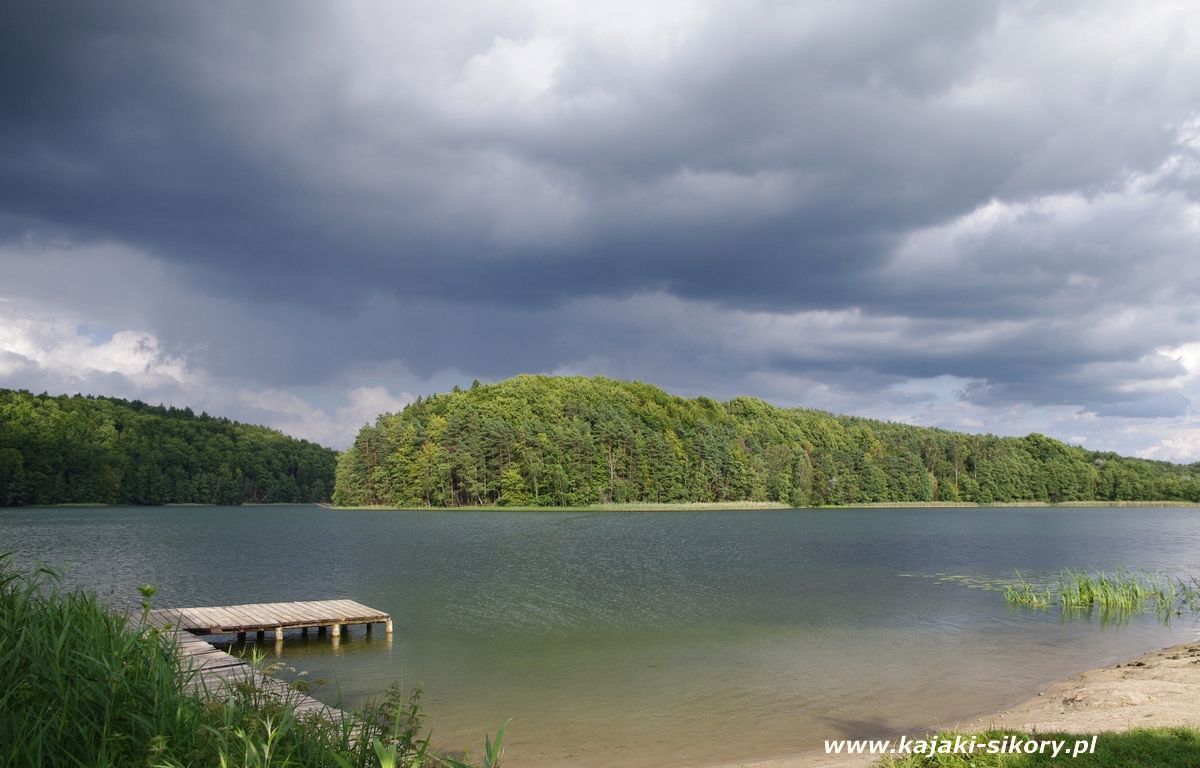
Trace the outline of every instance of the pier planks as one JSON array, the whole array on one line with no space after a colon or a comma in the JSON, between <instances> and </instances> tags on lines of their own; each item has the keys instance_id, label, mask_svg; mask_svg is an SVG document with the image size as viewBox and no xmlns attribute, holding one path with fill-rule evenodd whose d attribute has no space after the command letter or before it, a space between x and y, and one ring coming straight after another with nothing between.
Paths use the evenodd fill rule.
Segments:
<instances>
[{"instance_id":1,"label":"pier planks","mask_svg":"<svg viewBox=\"0 0 1200 768\"><path fill-rule=\"evenodd\" d=\"M158 609L151 612L151 621L160 626L175 626L195 634L227 634L297 628L381 623L391 632L391 620L388 614L348 599L321 601L241 604L241 605Z\"/></svg>"},{"instance_id":2,"label":"pier planks","mask_svg":"<svg viewBox=\"0 0 1200 768\"><path fill-rule=\"evenodd\" d=\"M242 660L218 649L197 635L228 634L274 631L276 643L282 642L283 631L292 628L331 627L340 628L357 624L384 624L389 637L393 630L389 614L347 599L320 601L268 603L157 609L147 615L148 622L173 638L179 647L181 665L187 677L185 690L221 694L229 685L248 684L267 693L292 699L296 712L315 713L330 720L340 720L346 713L294 690L285 682L268 677ZM337 646L339 631L332 633L333 644Z\"/></svg>"}]
</instances>

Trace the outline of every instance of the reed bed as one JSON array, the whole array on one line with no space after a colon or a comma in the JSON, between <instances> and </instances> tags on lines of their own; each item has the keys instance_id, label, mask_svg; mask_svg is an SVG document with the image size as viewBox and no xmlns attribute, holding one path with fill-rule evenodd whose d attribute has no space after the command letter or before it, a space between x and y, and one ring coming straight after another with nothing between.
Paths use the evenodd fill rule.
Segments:
<instances>
[{"instance_id":1,"label":"reed bed","mask_svg":"<svg viewBox=\"0 0 1200 768\"><path fill-rule=\"evenodd\" d=\"M1016 605L1041 608L1049 606L1054 597L1048 587L1038 587L1025 580L1018 571L1016 582L1003 585L1003 591L1006 601L1011 605Z\"/></svg>"},{"instance_id":2,"label":"reed bed","mask_svg":"<svg viewBox=\"0 0 1200 768\"><path fill-rule=\"evenodd\" d=\"M1018 572L1015 580L998 585L1008 603L1014 606L1045 608L1057 603L1066 611L1074 613L1096 609L1115 614L1131 614L1151 609L1163 616L1177 615L1186 610L1193 611L1200 610L1200 584L1194 576L1185 580L1156 571L1118 568L1111 572L1064 569L1056 576L1037 584L1029 582Z\"/></svg>"}]
</instances>

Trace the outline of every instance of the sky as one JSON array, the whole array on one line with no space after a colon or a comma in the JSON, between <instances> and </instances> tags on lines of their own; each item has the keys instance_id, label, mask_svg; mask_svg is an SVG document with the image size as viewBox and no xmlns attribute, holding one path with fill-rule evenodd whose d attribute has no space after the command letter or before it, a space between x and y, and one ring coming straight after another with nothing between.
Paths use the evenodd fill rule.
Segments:
<instances>
[{"instance_id":1,"label":"sky","mask_svg":"<svg viewBox=\"0 0 1200 768\"><path fill-rule=\"evenodd\" d=\"M604 375L650 382L682 396L758 396L771 402L972 432L1047 434L1092 449L1186 462L1200 461L1200 14L1186 2L740 2L520 0L505 2L70 2L18 0L0 8L0 387L142 398L268 425L342 449L361 425L422 395L523 373Z\"/></svg>"}]
</instances>

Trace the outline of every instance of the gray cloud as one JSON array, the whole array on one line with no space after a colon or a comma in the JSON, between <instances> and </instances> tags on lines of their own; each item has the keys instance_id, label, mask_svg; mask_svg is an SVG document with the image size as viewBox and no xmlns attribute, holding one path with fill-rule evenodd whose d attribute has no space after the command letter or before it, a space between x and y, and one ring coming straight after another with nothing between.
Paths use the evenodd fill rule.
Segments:
<instances>
[{"instance_id":1,"label":"gray cloud","mask_svg":"<svg viewBox=\"0 0 1200 768\"><path fill-rule=\"evenodd\" d=\"M1188 345L1199 341L1200 129L1200 52L1180 42L1200 32L1194 15L1168 3L802 3L572 4L528 1L490 9L473 4L271 3L249 6L28 3L6 9L0 35L0 298L11 299L0 367L10 385L82 387L184 400L214 386L234 409L271 400L284 409L264 416L299 430L297 396L325 415L321 434L345 441L328 423L339 409L402 401L406 393L525 371L576 371L644 378L687 393L738 394L973 429L1032 428L1157 455L1200 458L1191 428L1197 367ZM125 370L67 371L57 357L17 351L42 309L109 333L148 333L180 378L152 383ZM54 344L81 344L67 327Z\"/></svg>"}]
</instances>

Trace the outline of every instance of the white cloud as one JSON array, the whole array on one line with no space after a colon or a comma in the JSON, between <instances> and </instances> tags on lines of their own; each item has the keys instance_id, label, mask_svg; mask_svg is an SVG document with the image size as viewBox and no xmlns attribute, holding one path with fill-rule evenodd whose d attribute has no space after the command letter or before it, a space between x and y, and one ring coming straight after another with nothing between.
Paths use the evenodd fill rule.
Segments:
<instances>
[{"instance_id":1,"label":"white cloud","mask_svg":"<svg viewBox=\"0 0 1200 768\"><path fill-rule=\"evenodd\" d=\"M344 404L331 408L318 407L311 402L291 392L275 389L237 391L237 401L249 407L267 423L289 434L339 448L348 447L362 424L373 423L378 415L400 410L415 398L406 392L394 397L384 386L366 387L358 386L342 391Z\"/></svg>"},{"instance_id":2,"label":"white cloud","mask_svg":"<svg viewBox=\"0 0 1200 768\"><path fill-rule=\"evenodd\" d=\"M159 339L149 331L119 330L104 338L88 332L84 326L60 313L49 314L8 298L0 301L0 386L70 394L77 393L112 396L185 407L273 427L291 435L338 448L349 446L359 427L381 413L399 410L414 399L408 392L393 396L384 386L327 387L320 397L335 404L322 407L294 393L276 388L250 389L225 380L219 380L165 350Z\"/></svg>"},{"instance_id":3,"label":"white cloud","mask_svg":"<svg viewBox=\"0 0 1200 768\"><path fill-rule=\"evenodd\" d=\"M468 113L473 117L492 118L497 111L526 108L548 94L554 85L557 72L562 65L565 52L562 41L547 37L514 40L506 37L495 37L489 50L471 56L463 65L458 77L446 92L450 108Z\"/></svg>"},{"instance_id":4,"label":"white cloud","mask_svg":"<svg viewBox=\"0 0 1200 768\"><path fill-rule=\"evenodd\" d=\"M80 326L60 316L40 313L10 299L2 299L0 303L0 352L4 353L0 367L0 374L11 377L27 372L52 373L67 386L84 385L94 378L114 375L125 380L137 391L152 391L165 388L203 388L206 376L190 370L183 360L164 352L155 334L142 330L120 330L105 339L96 339L83 332Z\"/></svg>"}]
</instances>

